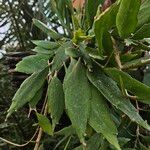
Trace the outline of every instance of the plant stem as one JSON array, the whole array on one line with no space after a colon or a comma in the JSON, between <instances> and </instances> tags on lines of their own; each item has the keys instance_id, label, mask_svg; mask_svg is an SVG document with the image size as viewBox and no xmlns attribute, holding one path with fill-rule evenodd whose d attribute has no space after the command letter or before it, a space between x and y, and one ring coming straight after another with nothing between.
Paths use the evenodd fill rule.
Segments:
<instances>
[{"instance_id":1,"label":"plant stem","mask_svg":"<svg viewBox=\"0 0 150 150\"><path fill-rule=\"evenodd\" d=\"M38 150L41 139L43 132L42 128L40 128L39 131L36 141L36 143L34 149L34 150ZM44 114L42 115L46 116L47 112L47 103L44 110Z\"/></svg>"},{"instance_id":2,"label":"plant stem","mask_svg":"<svg viewBox=\"0 0 150 150\"><path fill-rule=\"evenodd\" d=\"M18 147L23 147L27 145L31 142L32 142L32 141L37 133L38 132L38 128L37 128L34 134L29 141L23 144L20 144L14 143L8 140L1 137L0 136L0 140L11 145Z\"/></svg>"},{"instance_id":3,"label":"plant stem","mask_svg":"<svg viewBox=\"0 0 150 150\"><path fill-rule=\"evenodd\" d=\"M114 56L115 54L115 60L118 66L118 68L121 72L122 66L122 64L121 63L119 51L115 40L113 37L111 37L113 44Z\"/></svg>"},{"instance_id":4,"label":"plant stem","mask_svg":"<svg viewBox=\"0 0 150 150\"><path fill-rule=\"evenodd\" d=\"M134 60L123 65L122 68L124 70L132 69L140 67L147 64L150 64L150 57L144 57L136 60Z\"/></svg>"}]
</instances>

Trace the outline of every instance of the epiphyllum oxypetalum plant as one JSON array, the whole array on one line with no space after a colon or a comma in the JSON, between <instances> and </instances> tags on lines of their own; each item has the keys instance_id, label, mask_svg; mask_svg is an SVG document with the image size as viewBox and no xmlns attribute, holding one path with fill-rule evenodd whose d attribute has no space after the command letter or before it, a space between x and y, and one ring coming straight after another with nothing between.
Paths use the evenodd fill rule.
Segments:
<instances>
[{"instance_id":1,"label":"epiphyllum oxypetalum plant","mask_svg":"<svg viewBox=\"0 0 150 150\"><path fill-rule=\"evenodd\" d=\"M99 7L103 4L103 0L86 0L82 9L77 11L73 9L71 1L67 0L50 0L52 8L66 32L63 34L58 33L38 20L34 19L33 23L50 37L51 40L39 41L32 41L37 46L32 50L38 54L25 58L17 64L16 71L31 74L22 84L16 93L9 109L7 117L28 102L31 110L35 110L37 114L38 121L40 127L38 136L34 150L38 149L41 137L43 131L50 135L56 135L63 134L70 139L70 136L77 135L82 145L76 149L100 149L105 148L112 149L114 148L118 150L123 149L123 144L120 144L122 138L126 139L124 134L120 134L123 123L130 118L131 122L137 122L137 130L136 134L138 138L141 131L145 129L150 132L150 126L142 118L139 113L139 109L138 102L150 105L150 87L143 84L130 76L129 72L149 63L150 59L149 56L143 57L143 52L150 50L145 39L150 37L150 32L148 32L150 28L150 0L145 0L143 3L139 0L119 0L115 2L108 8L103 13ZM58 124L64 110L71 121L71 125L58 132L55 132L55 127ZM36 105L41 99L45 82L49 83L41 112L37 112ZM51 121L46 117L50 115ZM124 144L130 140L128 138ZM63 72L61 77L58 75ZM111 144L107 144L106 140ZM136 144L138 145L139 139Z\"/></svg>"}]
</instances>

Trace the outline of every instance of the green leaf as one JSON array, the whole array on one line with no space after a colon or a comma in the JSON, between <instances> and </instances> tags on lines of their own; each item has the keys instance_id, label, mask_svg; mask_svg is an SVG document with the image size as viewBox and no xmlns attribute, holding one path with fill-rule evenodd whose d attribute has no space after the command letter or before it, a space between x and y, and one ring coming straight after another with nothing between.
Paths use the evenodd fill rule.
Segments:
<instances>
[{"instance_id":1,"label":"green leaf","mask_svg":"<svg viewBox=\"0 0 150 150\"><path fill-rule=\"evenodd\" d=\"M48 89L48 112L51 113L52 123L53 131L55 127L57 123L58 123L61 116L63 112L64 108L64 96L63 87L61 82L57 77L53 77L49 84Z\"/></svg>"},{"instance_id":2,"label":"green leaf","mask_svg":"<svg viewBox=\"0 0 150 150\"><path fill-rule=\"evenodd\" d=\"M66 42L68 43L65 43L59 47L56 53L56 54L53 59L51 69L50 67L51 71L51 72L59 70L63 65L63 64L66 60L68 57L65 53L65 48L66 50L69 46L70 48L70 42Z\"/></svg>"},{"instance_id":3,"label":"green leaf","mask_svg":"<svg viewBox=\"0 0 150 150\"><path fill-rule=\"evenodd\" d=\"M97 133L102 133L107 140L119 150L120 150L120 147L118 143L117 136L117 129L114 123L111 118L109 110L109 107L108 107L104 97L103 96L92 84L91 89L92 93L91 106L90 114L89 123Z\"/></svg>"},{"instance_id":4,"label":"green leaf","mask_svg":"<svg viewBox=\"0 0 150 150\"><path fill-rule=\"evenodd\" d=\"M65 54L69 56L70 57L76 58L81 56L81 53L78 51L79 50L72 47L68 47L70 48L65 49Z\"/></svg>"},{"instance_id":5,"label":"green leaf","mask_svg":"<svg viewBox=\"0 0 150 150\"><path fill-rule=\"evenodd\" d=\"M74 67L77 63L77 60L72 58L72 56L70 62L68 69L67 67L66 73L64 79L64 83L63 84L64 86L66 82L65 82L68 78L68 77L71 73Z\"/></svg>"},{"instance_id":6,"label":"green leaf","mask_svg":"<svg viewBox=\"0 0 150 150\"><path fill-rule=\"evenodd\" d=\"M36 45L45 49L51 50L55 49L59 47L59 44L57 42L53 42L41 40L32 40L32 44L33 43Z\"/></svg>"},{"instance_id":7,"label":"green leaf","mask_svg":"<svg viewBox=\"0 0 150 150\"><path fill-rule=\"evenodd\" d=\"M144 24L146 24L150 23L150 14L149 16L150 12L150 0L145 0L147 1L143 1L145 2L141 5L140 10L138 16L138 20L137 29L141 28Z\"/></svg>"},{"instance_id":8,"label":"green leaf","mask_svg":"<svg viewBox=\"0 0 150 150\"><path fill-rule=\"evenodd\" d=\"M99 54L102 56L104 48L103 50L103 36L105 36L105 33L109 31L107 30L109 30L114 26L115 26L116 15L117 13L118 7L117 3L114 3L113 5L101 14L98 17L95 21L94 24L94 30L97 42L98 42L99 52Z\"/></svg>"},{"instance_id":9,"label":"green leaf","mask_svg":"<svg viewBox=\"0 0 150 150\"><path fill-rule=\"evenodd\" d=\"M150 38L150 23L146 24L144 24L140 29L136 31L133 37L133 39L138 40L140 40L146 38Z\"/></svg>"},{"instance_id":10,"label":"green leaf","mask_svg":"<svg viewBox=\"0 0 150 150\"><path fill-rule=\"evenodd\" d=\"M86 6L85 12L86 10L85 14L86 12L87 22L89 23L89 27L91 27L94 21L94 18L95 16L99 5L103 3L104 0L95 0L93 3L93 0L86 0L86 4L85 8Z\"/></svg>"},{"instance_id":11,"label":"green leaf","mask_svg":"<svg viewBox=\"0 0 150 150\"><path fill-rule=\"evenodd\" d=\"M50 122L48 118L45 116L41 114L37 113L36 114L38 119L38 123L41 128L42 128L44 132L50 135L53 135L52 131L52 127Z\"/></svg>"},{"instance_id":12,"label":"green leaf","mask_svg":"<svg viewBox=\"0 0 150 150\"><path fill-rule=\"evenodd\" d=\"M62 36L54 31L53 29L48 28L45 24L40 21L36 19L33 19L33 23L40 29L45 33L51 37L52 39L56 39L57 40L61 38L62 38Z\"/></svg>"},{"instance_id":13,"label":"green leaf","mask_svg":"<svg viewBox=\"0 0 150 150\"><path fill-rule=\"evenodd\" d=\"M8 111L7 117L8 117L15 111L16 111L28 102L30 102L33 98L35 95L43 85L48 73L48 67L45 68L45 69L39 72L33 74L24 81L14 96L12 100L12 103Z\"/></svg>"},{"instance_id":14,"label":"green leaf","mask_svg":"<svg viewBox=\"0 0 150 150\"><path fill-rule=\"evenodd\" d=\"M37 72L41 70L43 70L43 68L44 68L48 65L48 61L50 57L49 55L44 55L40 54L38 55L34 55L28 56L24 58L23 59L23 60L19 62L16 66L15 71L22 72L22 73L31 74L35 72Z\"/></svg>"},{"instance_id":15,"label":"green leaf","mask_svg":"<svg viewBox=\"0 0 150 150\"><path fill-rule=\"evenodd\" d=\"M74 128L71 126L67 126L69 127L66 127L57 132L55 132L55 135L64 135L66 137L70 136L76 133Z\"/></svg>"},{"instance_id":16,"label":"green leaf","mask_svg":"<svg viewBox=\"0 0 150 150\"><path fill-rule=\"evenodd\" d=\"M103 42L102 40L103 44L103 47L105 51L106 56L107 55L111 55L113 51L113 44L111 38L111 36L109 32L105 32L105 36L103 38Z\"/></svg>"},{"instance_id":17,"label":"green leaf","mask_svg":"<svg viewBox=\"0 0 150 150\"><path fill-rule=\"evenodd\" d=\"M118 31L119 35L123 38L126 38L132 34L130 33L134 33L134 31L135 31L138 20L137 21L137 16L140 8L141 0L121 0L121 1L118 13L116 19L116 24Z\"/></svg>"},{"instance_id":18,"label":"green leaf","mask_svg":"<svg viewBox=\"0 0 150 150\"><path fill-rule=\"evenodd\" d=\"M137 96L137 100L139 100L141 102L148 104L150 104L150 87L146 85L145 85L142 83L131 77L131 76L124 72L117 70L119 69L113 68L108 68L104 70L106 71L105 72L114 80L118 83L119 86L120 84L120 78L122 79L125 90L126 89L133 94Z\"/></svg>"},{"instance_id":19,"label":"green leaf","mask_svg":"<svg viewBox=\"0 0 150 150\"><path fill-rule=\"evenodd\" d=\"M150 63L150 56L144 56L146 57L142 57L138 59L135 59L126 63L122 66L122 69L125 70L136 68L141 67L139 66L143 66Z\"/></svg>"},{"instance_id":20,"label":"green leaf","mask_svg":"<svg viewBox=\"0 0 150 150\"><path fill-rule=\"evenodd\" d=\"M132 121L136 122L143 127L149 130L150 130L150 126L148 125L146 121L144 121L138 113L134 106L130 103L129 99L125 98L122 94L115 81L114 81L110 78L105 75L101 70L100 72L100 68L96 68L92 73L88 72L88 77L92 84L103 94L106 99L118 109L125 113Z\"/></svg>"},{"instance_id":21,"label":"green leaf","mask_svg":"<svg viewBox=\"0 0 150 150\"><path fill-rule=\"evenodd\" d=\"M37 104L42 97L43 91L43 87L39 89L32 99L29 103L29 105L31 109L35 109Z\"/></svg>"},{"instance_id":22,"label":"green leaf","mask_svg":"<svg viewBox=\"0 0 150 150\"><path fill-rule=\"evenodd\" d=\"M70 119L72 123L72 126L75 128L78 135L81 141L82 143L84 139L85 130L86 130L87 121L89 113L89 101L91 97L90 86L88 80L86 76L86 70L82 64L80 60L79 59L77 63L74 67L72 71L65 81L65 99L66 109L68 113Z\"/></svg>"},{"instance_id":23,"label":"green leaf","mask_svg":"<svg viewBox=\"0 0 150 150\"><path fill-rule=\"evenodd\" d=\"M38 46L33 49L31 50L38 53L39 54L43 54L53 56L55 52L56 50L57 52L57 49L51 50L45 49L41 47Z\"/></svg>"},{"instance_id":24,"label":"green leaf","mask_svg":"<svg viewBox=\"0 0 150 150\"><path fill-rule=\"evenodd\" d=\"M101 135L96 133L97 134L95 134L92 136L91 137L87 142L86 150L99 150L102 140L102 139ZM84 147L80 146L78 147L77 147L74 149L72 150L83 150L83 148Z\"/></svg>"}]
</instances>

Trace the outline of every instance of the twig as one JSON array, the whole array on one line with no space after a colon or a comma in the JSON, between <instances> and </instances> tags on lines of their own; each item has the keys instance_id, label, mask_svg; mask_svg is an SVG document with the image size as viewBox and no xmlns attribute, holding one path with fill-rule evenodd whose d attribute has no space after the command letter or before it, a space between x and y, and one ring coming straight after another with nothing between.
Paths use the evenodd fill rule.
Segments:
<instances>
[{"instance_id":1,"label":"twig","mask_svg":"<svg viewBox=\"0 0 150 150\"><path fill-rule=\"evenodd\" d=\"M125 70L137 68L147 64L150 64L150 57L142 57L144 58L137 59L127 63L122 66L122 69Z\"/></svg>"},{"instance_id":2,"label":"twig","mask_svg":"<svg viewBox=\"0 0 150 150\"><path fill-rule=\"evenodd\" d=\"M1 137L0 136L0 140L2 140L4 142L17 147L23 147L27 145L31 142L32 142L32 141L36 135L38 131L38 128L37 128L34 134L29 141L23 144L20 144L14 143L8 140Z\"/></svg>"},{"instance_id":3,"label":"twig","mask_svg":"<svg viewBox=\"0 0 150 150\"><path fill-rule=\"evenodd\" d=\"M115 40L112 36L111 38L113 43L113 47L115 58L115 60L118 66L118 69L121 70L122 68L122 64L121 63L119 51Z\"/></svg>"},{"instance_id":4,"label":"twig","mask_svg":"<svg viewBox=\"0 0 150 150\"><path fill-rule=\"evenodd\" d=\"M34 150L38 150L40 142L43 132L42 128L40 128L39 131L36 141L36 143L34 149ZM44 110L44 114L42 114L46 116L47 112L47 103Z\"/></svg>"},{"instance_id":5,"label":"twig","mask_svg":"<svg viewBox=\"0 0 150 150\"><path fill-rule=\"evenodd\" d=\"M139 129L139 125L137 125L136 134L136 138L134 146L136 148L137 147L137 143L139 139L140 132ZM140 108L139 107L137 100L136 99L136 104L137 112L139 113Z\"/></svg>"}]
</instances>

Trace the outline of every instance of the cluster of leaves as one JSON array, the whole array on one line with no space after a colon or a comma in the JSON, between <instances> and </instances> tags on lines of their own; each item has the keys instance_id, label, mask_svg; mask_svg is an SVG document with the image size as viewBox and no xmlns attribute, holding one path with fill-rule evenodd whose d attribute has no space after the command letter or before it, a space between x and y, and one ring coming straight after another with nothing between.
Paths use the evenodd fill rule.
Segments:
<instances>
[{"instance_id":1,"label":"cluster of leaves","mask_svg":"<svg viewBox=\"0 0 150 150\"><path fill-rule=\"evenodd\" d=\"M17 64L16 71L31 74L22 84L16 93L9 108L7 117L28 103L31 110L36 112L38 123L40 127L39 134L43 131L50 135L64 135L69 139L65 148L66 150L72 137L77 135L82 145L74 149L87 149L91 150L102 149L116 149L118 150L130 148L135 149L148 149L148 142L143 143L143 139L150 138L146 135L150 132L150 127L147 122L140 116L141 106L148 107L150 103L150 87L137 80L129 75L132 71L144 66L150 62L149 56L144 56L145 52L150 50L148 43L146 38L150 38L150 32L148 32L150 28L150 0L140 1L142 0L119 0L113 3L110 7L103 11L99 7L103 0L88 0L85 1L84 7L74 10L71 0L51 0L50 2L54 13L66 33L63 35L50 28L39 20L33 19L34 24L50 37L51 41L36 40L32 42L37 46L32 50L38 53L25 58ZM63 113L64 111L71 121L71 125L56 132L56 128ZM41 100L46 81L48 84L47 91L41 112L36 109L37 103ZM127 134L129 126L133 128L134 132ZM39 144L39 135L35 147L35 150ZM98 8L97 12L95 8ZM124 130L126 127L126 133Z\"/></svg>"}]
</instances>

